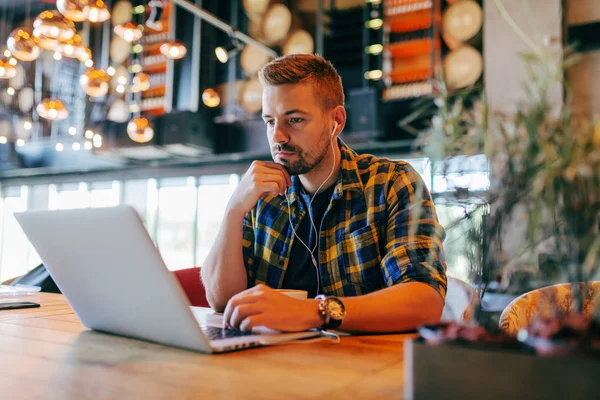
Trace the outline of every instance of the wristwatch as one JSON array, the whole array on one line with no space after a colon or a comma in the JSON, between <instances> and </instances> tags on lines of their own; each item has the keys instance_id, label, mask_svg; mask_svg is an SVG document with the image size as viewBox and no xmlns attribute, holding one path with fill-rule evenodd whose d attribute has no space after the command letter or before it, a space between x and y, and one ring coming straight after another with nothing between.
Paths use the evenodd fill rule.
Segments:
<instances>
[{"instance_id":1,"label":"wristwatch","mask_svg":"<svg viewBox=\"0 0 600 400\"><path fill-rule=\"evenodd\" d=\"M345 314L345 307L343 303L339 298L331 296L319 295L314 298L320 300L318 308L319 310L319 314L323 322L321 329L325 330L332 329L337 329L342 324Z\"/></svg>"}]
</instances>

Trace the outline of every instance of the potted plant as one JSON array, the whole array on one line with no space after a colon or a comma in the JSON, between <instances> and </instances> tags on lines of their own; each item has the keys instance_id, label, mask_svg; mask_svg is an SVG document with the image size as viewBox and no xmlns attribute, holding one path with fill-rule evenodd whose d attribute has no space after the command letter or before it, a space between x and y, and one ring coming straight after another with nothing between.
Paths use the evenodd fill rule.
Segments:
<instances>
[{"instance_id":1,"label":"potted plant","mask_svg":"<svg viewBox=\"0 0 600 400\"><path fill-rule=\"evenodd\" d=\"M430 129L418 135L418 143L423 152L446 173L456 173L457 155L485 154L489 162L491 181L490 189L473 201L466 188L455 187L454 198L448 199L464 207L463 216L447 230L462 224L465 254L470 264L471 278L483 295L492 281L508 287L519 274L533 280L543 273L548 281L570 282L572 308L568 310L558 299L515 335L510 335L489 324L467 326L444 324L419 329L420 338L407 344L405 356L405 393L408 398L468 398L472 397L497 398L525 397L544 398L583 398L597 395L600 388L600 325L588 308L584 313L584 295L589 294L586 283L600 279L600 234L599 230L600 200L600 124L597 120L574 114L570 105L570 97L564 69L578 60L572 49L562 50L533 46L531 53L523 56L529 78L523 84L527 99L517 105L513 114L491 113L479 88L470 88L458 93L448 93L440 77ZM522 251L515 257L509 257L504 250L514 228L520 224L526 234ZM551 104L548 93L557 85L564 87L567 95L563 105Z\"/></svg>"}]
</instances>

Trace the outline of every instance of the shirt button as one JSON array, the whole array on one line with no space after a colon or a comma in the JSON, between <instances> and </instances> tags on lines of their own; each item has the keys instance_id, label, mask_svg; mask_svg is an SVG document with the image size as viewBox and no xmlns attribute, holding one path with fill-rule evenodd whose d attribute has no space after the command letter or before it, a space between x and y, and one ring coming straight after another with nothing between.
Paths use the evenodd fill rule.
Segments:
<instances>
[{"instance_id":1,"label":"shirt button","mask_svg":"<svg viewBox=\"0 0 600 400\"><path fill-rule=\"evenodd\" d=\"M279 261L279 265L282 266L285 264L285 258L280 258Z\"/></svg>"}]
</instances>

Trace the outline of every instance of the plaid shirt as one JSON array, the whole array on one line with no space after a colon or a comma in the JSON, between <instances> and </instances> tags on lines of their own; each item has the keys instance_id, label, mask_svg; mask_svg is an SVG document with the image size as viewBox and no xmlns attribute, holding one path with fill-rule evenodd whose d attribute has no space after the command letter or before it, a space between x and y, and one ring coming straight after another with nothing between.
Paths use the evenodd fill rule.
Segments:
<instances>
[{"instance_id":1,"label":"plaid shirt","mask_svg":"<svg viewBox=\"0 0 600 400\"><path fill-rule=\"evenodd\" d=\"M322 292L327 295L346 296L362 295L401 283L410 282L422 282L436 289L444 299L447 285L442 243L445 232L437 220L431 197L420 176L408 163L392 161L368 155L358 155L339 140L342 157L340 175L321 225L318 256ZM245 216L243 230L243 251L249 287L262 283L273 288L281 288L290 259L291 248L296 240L289 220L296 228L308 212L299 195L300 182L297 176L292 176L292 185L288 190L289 204L285 196L266 196Z\"/></svg>"}]
</instances>

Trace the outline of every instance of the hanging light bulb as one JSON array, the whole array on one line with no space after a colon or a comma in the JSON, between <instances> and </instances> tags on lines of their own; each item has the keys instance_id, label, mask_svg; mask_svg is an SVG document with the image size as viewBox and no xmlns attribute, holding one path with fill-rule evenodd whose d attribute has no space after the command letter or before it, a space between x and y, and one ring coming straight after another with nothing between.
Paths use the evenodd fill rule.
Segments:
<instances>
[{"instance_id":1,"label":"hanging light bulb","mask_svg":"<svg viewBox=\"0 0 600 400\"><path fill-rule=\"evenodd\" d=\"M50 120L62 120L68 118L68 111L61 100L52 98L48 98L43 100L36 108L38 115L43 118Z\"/></svg>"},{"instance_id":2,"label":"hanging light bulb","mask_svg":"<svg viewBox=\"0 0 600 400\"><path fill-rule=\"evenodd\" d=\"M154 130L151 125L147 118L140 117L136 117L131 119L127 126L127 132L129 137L134 141L140 143L145 143L153 139L154 134Z\"/></svg>"},{"instance_id":3,"label":"hanging light bulb","mask_svg":"<svg viewBox=\"0 0 600 400\"><path fill-rule=\"evenodd\" d=\"M17 70L15 66L11 65L9 61L1 60L0 61L0 79L10 79L16 76L17 74Z\"/></svg>"},{"instance_id":4,"label":"hanging light bulb","mask_svg":"<svg viewBox=\"0 0 600 400\"><path fill-rule=\"evenodd\" d=\"M14 57L20 60L29 62L37 59L40 53L39 43L39 39L33 36L33 32L31 28L27 27L19 27L11 32L7 41L7 46Z\"/></svg>"},{"instance_id":5,"label":"hanging light bulb","mask_svg":"<svg viewBox=\"0 0 600 400\"><path fill-rule=\"evenodd\" d=\"M81 22L87 19L89 14L88 0L57 0L56 3L57 9L68 19L77 22Z\"/></svg>"},{"instance_id":6,"label":"hanging light bulb","mask_svg":"<svg viewBox=\"0 0 600 400\"><path fill-rule=\"evenodd\" d=\"M84 62L84 63L92 59L92 53L90 49L89 48L85 48L85 51L77 57L79 61Z\"/></svg>"},{"instance_id":7,"label":"hanging light bulb","mask_svg":"<svg viewBox=\"0 0 600 400\"><path fill-rule=\"evenodd\" d=\"M59 53L66 57L71 58L75 58L79 59L87 55L86 52L87 48L84 44L80 36L76 34L73 38L61 41L59 41L54 50Z\"/></svg>"},{"instance_id":8,"label":"hanging light bulb","mask_svg":"<svg viewBox=\"0 0 600 400\"><path fill-rule=\"evenodd\" d=\"M48 11L48 10L39 14L33 24L34 32L33 30L33 35L39 38L44 37L59 40L63 40L72 38L76 32L75 26L73 22L67 19L57 10Z\"/></svg>"},{"instance_id":9,"label":"hanging light bulb","mask_svg":"<svg viewBox=\"0 0 600 400\"><path fill-rule=\"evenodd\" d=\"M179 59L183 58L186 54L187 50L183 43L176 41L166 42L160 46L160 52L167 57L173 59Z\"/></svg>"},{"instance_id":10,"label":"hanging light bulb","mask_svg":"<svg viewBox=\"0 0 600 400\"><path fill-rule=\"evenodd\" d=\"M212 108L217 107L220 103L220 97L218 93L213 89L212 88L208 88L203 91L202 98L204 104L208 107Z\"/></svg>"},{"instance_id":11,"label":"hanging light bulb","mask_svg":"<svg viewBox=\"0 0 600 400\"><path fill-rule=\"evenodd\" d=\"M132 86L131 88L132 92L146 91L150 88L150 84L149 77L146 73L139 73L137 74L136 74L132 81Z\"/></svg>"},{"instance_id":12,"label":"hanging light bulb","mask_svg":"<svg viewBox=\"0 0 600 400\"><path fill-rule=\"evenodd\" d=\"M102 0L89 0L89 10L88 19L93 23L99 22L103 22L109 19L111 15L104 1Z\"/></svg>"},{"instance_id":13,"label":"hanging light bulb","mask_svg":"<svg viewBox=\"0 0 600 400\"><path fill-rule=\"evenodd\" d=\"M142 38L143 33L139 26L131 22L126 22L128 23L118 25L114 27L114 32L119 36L128 42L133 42L138 40Z\"/></svg>"},{"instance_id":14,"label":"hanging light bulb","mask_svg":"<svg viewBox=\"0 0 600 400\"><path fill-rule=\"evenodd\" d=\"M58 45L58 40L54 39L55 38L48 37L39 33L39 30L34 29L33 32L33 36L38 39L38 45L41 49L45 50L54 51L54 50Z\"/></svg>"},{"instance_id":15,"label":"hanging light bulb","mask_svg":"<svg viewBox=\"0 0 600 400\"><path fill-rule=\"evenodd\" d=\"M105 95L108 91L109 87L110 77L104 70L100 69L88 69L88 71L80 77L80 83L86 94L92 97L99 97Z\"/></svg>"}]
</instances>

